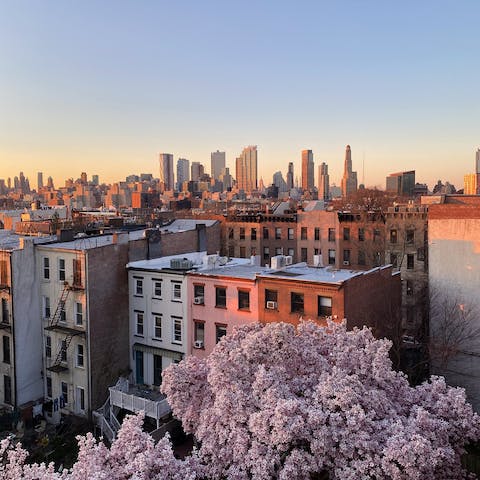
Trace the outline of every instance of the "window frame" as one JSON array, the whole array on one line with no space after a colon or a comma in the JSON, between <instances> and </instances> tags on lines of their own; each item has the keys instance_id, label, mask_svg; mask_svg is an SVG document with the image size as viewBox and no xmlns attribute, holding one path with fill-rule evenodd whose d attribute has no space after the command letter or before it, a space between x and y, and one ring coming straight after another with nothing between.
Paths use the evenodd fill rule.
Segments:
<instances>
[{"instance_id":1,"label":"window frame","mask_svg":"<svg viewBox=\"0 0 480 480\"><path fill-rule=\"evenodd\" d=\"M144 337L145 328L145 316L143 311L134 311L135 317L135 335L137 336Z\"/></svg>"},{"instance_id":2,"label":"window frame","mask_svg":"<svg viewBox=\"0 0 480 480\"><path fill-rule=\"evenodd\" d=\"M61 283L62 282L66 281L66 262L64 258L58 258L58 279ZM63 263L63 268L62 266Z\"/></svg>"},{"instance_id":3,"label":"window frame","mask_svg":"<svg viewBox=\"0 0 480 480\"><path fill-rule=\"evenodd\" d=\"M177 344L182 344L183 340L183 328L182 324L183 320L182 317L174 316L171 317L172 321L172 343Z\"/></svg>"},{"instance_id":4,"label":"window frame","mask_svg":"<svg viewBox=\"0 0 480 480\"><path fill-rule=\"evenodd\" d=\"M318 312L317 312L319 317L328 317L332 316L332 311L333 301L332 297L323 295L318 295L317 300L317 306ZM323 300L324 304L321 304Z\"/></svg>"},{"instance_id":5,"label":"window frame","mask_svg":"<svg viewBox=\"0 0 480 480\"><path fill-rule=\"evenodd\" d=\"M83 344L80 343L76 345L75 358L76 356L76 367L79 368L85 368L85 349Z\"/></svg>"},{"instance_id":6,"label":"window frame","mask_svg":"<svg viewBox=\"0 0 480 480\"><path fill-rule=\"evenodd\" d=\"M243 311L250 311L250 290L242 289L238 289L237 297L238 299L238 310Z\"/></svg>"},{"instance_id":7,"label":"window frame","mask_svg":"<svg viewBox=\"0 0 480 480\"><path fill-rule=\"evenodd\" d=\"M152 297L155 299L162 299L162 280L160 279L153 278L152 281Z\"/></svg>"},{"instance_id":8,"label":"window frame","mask_svg":"<svg viewBox=\"0 0 480 480\"><path fill-rule=\"evenodd\" d=\"M153 320L153 339L161 341L162 339L162 326L163 316L161 313L157 313L153 312L152 314ZM157 334L160 333L160 335Z\"/></svg>"},{"instance_id":9,"label":"window frame","mask_svg":"<svg viewBox=\"0 0 480 480\"><path fill-rule=\"evenodd\" d=\"M227 288L228 287L219 285L220 286L215 286L215 308L223 308L223 309L227 308ZM219 295L219 294L222 289L224 293L224 295Z\"/></svg>"},{"instance_id":10,"label":"window frame","mask_svg":"<svg viewBox=\"0 0 480 480\"><path fill-rule=\"evenodd\" d=\"M297 313L304 314L305 301L304 294L305 293L295 292L290 292L290 313Z\"/></svg>"}]
</instances>

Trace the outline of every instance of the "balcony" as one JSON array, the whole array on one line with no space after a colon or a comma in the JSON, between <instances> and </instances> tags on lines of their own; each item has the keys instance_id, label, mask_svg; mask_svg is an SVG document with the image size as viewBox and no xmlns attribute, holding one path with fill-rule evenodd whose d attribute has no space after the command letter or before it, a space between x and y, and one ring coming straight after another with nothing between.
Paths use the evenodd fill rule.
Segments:
<instances>
[{"instance_id":1,"label":"balcony","mask_svg":"<svg viewBox=\"0 0 480 480\"><path fill-rule=\"evenodd\" d=\"M145 415L156 420L158 425L160 419L169 415L171 411L171 409L166 399L165 395L161 394L159 390L135 385L129 384L127 379L119 379L116 385L109 388L110 394L110 405L121 408L131 412L145 411Z\"/></svg>"}]
</instances>

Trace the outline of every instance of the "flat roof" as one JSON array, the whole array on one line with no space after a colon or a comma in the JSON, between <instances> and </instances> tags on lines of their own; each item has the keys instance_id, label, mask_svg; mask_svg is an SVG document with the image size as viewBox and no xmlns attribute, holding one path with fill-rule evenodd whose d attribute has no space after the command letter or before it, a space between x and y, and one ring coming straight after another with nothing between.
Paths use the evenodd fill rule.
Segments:
<instances>
[{"instance_id":1,"label":"flat roof","mask_svg":"<svg viewBox=\"0 0 480 480\"><path fill-rule=\"evenodd\" d=\"M191 260L194 265L198 266L202 265L206 252L190 252L188 253L180 254L162 257L146 260L141 260L128 263L126 267L131 269L154 270L152 271L168 269L171 270L170 265L170 261L173 259L184 259Z\"/></svg>"},{"instance_id":2,"label":"flat roof","mask_svg":"<svg viewBox=\"0 0 480 480\"><path fill-rule=\"evenodd\" d=\"M83 251L100 247L106 246L114 243L114 234L103 234L105 235L93 236L89 236L78 238L73 239L75 240L62 242L60 241L55 241L41 246L44 248L53 249L75 250Z\"/></svg>"},{"instance_id":3,"label":"flat roof","mask_svg":"<svg viewBox=\"0 0 480 480\"><path fill-rule=\"evenodd\" d=\"M217 220L206 220L184 219L177 219L170 224L157 229L162 233L179 233L187 231L195 230L197 225L204 224L208 227L212 226L218 222ZM145 229L129 232L129 240L136 240L142 238L144 234Z\"/></svg>"},{"instance_id":4,"label":"flat roof","mask_svg":"<svg viewBox=\"0 0 480 480\"><path fill-rule=\"evenodd\" d=\"M40 244L43 242L49 242L55 239L55 236L43 236L19 235L13 231L9 230L0 229L0 250L10 250L8 251L16 250L20 248L20 243L21 239L33 239L35 244Z\"/></svg>"}]
</instances>

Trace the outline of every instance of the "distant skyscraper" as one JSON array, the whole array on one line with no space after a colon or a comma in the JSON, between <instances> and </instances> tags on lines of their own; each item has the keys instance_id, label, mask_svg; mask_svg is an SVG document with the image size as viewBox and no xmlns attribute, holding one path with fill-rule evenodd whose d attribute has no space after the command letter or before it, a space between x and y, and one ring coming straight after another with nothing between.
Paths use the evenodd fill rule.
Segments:
<instances>
[{"instance_id":1,"label":"distant skyscraper","mask_svg":"<svg viewBox=\"0 0 480 480\"><path fill-rule=\"evenodd\" d=\"M86 184L88 183L87 174L86 172L82 172L81 175L81 180L82 184Z\"/></svg>"},{"instance_id":2,"label":"distant skyscraper","mask_svg":"<svg viewBox=\"0 0 480 480\"><path fill-rule=\"evenodd\" d=\"M174 186L173 156L172 154L165 153L161 153L159 156L160 169L160 173L159 180L160 178L160 183L164 185L164 190L173 190Z\"/></svg>"},{"instance_id":3,"label":"distant skyscraper","mask_svg":"<svg viewBox=\"0 0 480 480\"><path fill-rule=\"evenodd\" d=\"M286 177L286 182L288 190L290 190L294 188L294 166L293 162L289 162L288 167L288 169Z\"/></svg>"},{"instance_id":4,"label":"distant skyscraper","mask_svg":"<svg viewBox=\"0 0 480 480\"><path fill-rule=\"evenodd\" d=\"M54 186L53 179L50 175L47 180L47 187L50 189L54 189Z\"/></svg>"},{"instance_id":5,"label":"distant skyscraper","mask_svg":"<svg viewBox=\"0 0 480 480\"><path fill-rule=\"evenodd\" d=\"M204 174L204 166L199 162L192 162L191 167L191 180L193 181L197 181L197 183Z\"/></svg>"},{"instance_id":6,"label":"distant skyscraper","mask_svg":"<svg viewBox=\"0 0 480 480\"><path fill-rule=\"evenodd\" d=\"M211 177L216 180L219 180L222 171L225 167L226 163L226 159L225 152L221 152L217 150L216 152L211 152Z\"/></svg>"},{"instance_id":7,"label":"distant skyscraper","mask_svg":"<svg viewBox=\"0 0 480 480\"><path fill-rule=\"evenodd\" d=\"M99 175L92 175L92 183L97 186L99 185Z\"/></svg>"},{"instance_id":8,"label":"distant skyscraper","mask_svg":"<svg viewBox=\"0 0 480 480\"><path fill-rule=\"evenodd\" d=\"M328 200L330 195L329 178L328 169L328 165L324 162L319 166L318 175L318 196L319 200Z\"/></svg>"},{"instance_id":9,"label":"distant skyscraper","mask_svg":"<svg viewBox=\"0 0 480 480\"><path fill-rule=\"evenodd\" d=\"M390 174L386 179L386 191L394 193L398 195L411 197L413 196L415 185L415 171L408 171L406 172L401 172Z\"/></svg>"},{"instance_id":10,"label":"distant skyscraper","mask_svg":"<svg viewBox=\"0 0 480 480\"><path fill-rule=\"evenodd\" d=\"M288 191L286 182L285 181L281 172L279 171L274 173L273 178L273 185L274 185L278 188L278 192L281 193Z\"/></svg>"},{"instance_id":11,"label":"distant skyscraper","mask_svg":"<svg viewBox=\"0 0 480 480\"><path fill-rule=\"evenodd\" d=\"M227 167L223 168L219 179L223 184L223 192L232 188L232 177L230 174L229 169L230 168Z\"/></svg>"},{"instance_id":12,"label":"distant skyscraper","mask_svg":"<svg viewBox=\"0 0 480 480\"><path fill-rule=\"evenodd\" d=\"M480 147L476 152L476 168L475 172L476 174L476 194L480 194Z\"/></svg>"},{"instance_id":13,"label":"distant skyscraper","mask_svg":"<svg viewBox=\"0 0 480 480\"><path fill-rule=\"evenodd\" d=\"M38 172L37 175L37 191L41 191L39 190L43 188L43 174L42 172Z\"/></svg>"},{"instance_id":14,"label":"distant skyscraper","mask_svg":"<svg viewBox=\"0 0 480 480\"><path fill-rule=\"evenodd\" d=\"M357 172L352 171L352 167L351 150L350 145L347 145L346 148L344 166L344 173L342 179L341 185L342 191L342 195L345 197L357 191Z\"/></svg>"},{"instance_id":15,"label":"distant skyscraper","mask_svg":"<svg viewBox=\"0 0 480 480\"><path fill-rule=\"evenodd\" d=\"M184 182L188 182L190 179L190 164L189 160L181 158L180 157L177 161L177 190L181 191L182 190L182 186Z\"/></svg>"},{"instance_id":16,"label":"distant skyscraper","mask_svg":"<svg viewBox=\"0 0 480 480\"><path fill-rule=\"evenodd\" d=\"M305 191L309 191L313 189L314 185L314 167L313 154L312 150L302 150L302 189Z\"/></svg>"},{"instance_id":17,"label":"distant skyscraper","mask_svg":"<svg viewBox=\"0 0 480 480\"><path fill-rule=\"evenodd\" d=\"M468 174L464 175L464 194L467 195L473 195L477 194L477 174L475 173L471 173L473 174Z\"/></svg>"},{"instance_id":18,"label":"distant skyscraper","mask_svg":"<svg viewBox=\"0 0 480 480\"><path fill-rule=\"evenodd\" d=\"M244 148L240 156L236 160L236 177L238 189L249 193L257 189L257 165L258 159L256 146L249 146Z\"/></svg>"}]
</instances>

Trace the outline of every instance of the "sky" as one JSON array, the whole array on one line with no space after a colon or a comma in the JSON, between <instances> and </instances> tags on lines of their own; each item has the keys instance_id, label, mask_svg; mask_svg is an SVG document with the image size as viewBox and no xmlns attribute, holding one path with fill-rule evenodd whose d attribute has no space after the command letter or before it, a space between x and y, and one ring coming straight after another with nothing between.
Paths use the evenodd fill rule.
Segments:
<instances>
[{"instance_id":1,"label":"sky","mask_svg":"<svg viewBox=\"0 0 480 480\"><path fill-rule=\"evenodd\" d=\"M397 2L383 0L289 1L275 0L213 1L81 0L0 0L0 178L14 177L22 169L35 187L37 170L63 184L64 178L96 174L105 182L121 180L128 174L151 173L158 177L158 153L163 152L203 163L210 172L210 151L224 150L233 176L235 158L246 145L258 145L259 174L267 185L276 171L286 173L288 162L295 162L295 175L301 176L301 149L313 149L316 170L321 161L328 163L331 183L341 183L345 145L351 144L353 168L365 185L384 187L387 173L415 169L417 181L433 185L439 178L463 189L463 175L474 171L475 150L480 147L480 36L479 31L480 1L408 0Z\"/></svg>"}]
</instances>

